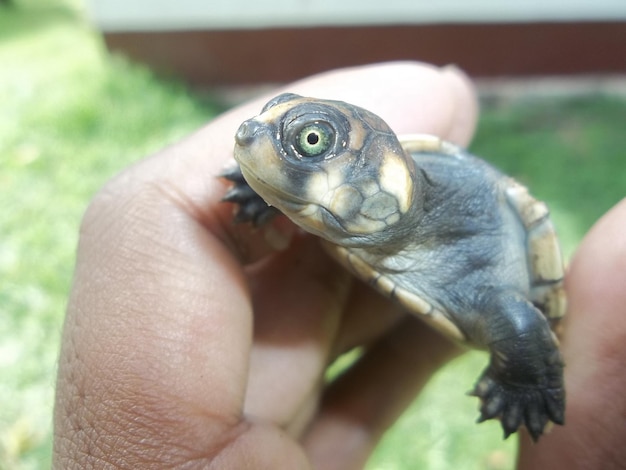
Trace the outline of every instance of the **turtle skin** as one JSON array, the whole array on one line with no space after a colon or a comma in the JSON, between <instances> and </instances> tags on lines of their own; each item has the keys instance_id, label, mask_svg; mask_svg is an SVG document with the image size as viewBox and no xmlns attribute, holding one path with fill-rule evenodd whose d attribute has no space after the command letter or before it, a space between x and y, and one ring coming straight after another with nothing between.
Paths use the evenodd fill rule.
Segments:
<instances>
[{"instance_id":1,"label":"turtle skin","mask_svg":"<svg viewBox=\"0 0 626 470\"><path fill-rule=\"evenodd\" d=\"M263 225L280 211L308 232L321 237L325 248L338 262L373 287L454 340L490 352L490 362L470 393L481 400L479 421L500 418L505 438L524 426L536 442L550 423L564 424L565 395L562 360L555 331L565 308L562 285L562 265L558 245L546 206L530 197L524 188L482 160L434 137L405 137L401 143L381 118L365 110L343 102L312 99L285 93L268 102L259 116L243 123L236 135L235 157L238 163L221 174L233 183L223 200L236 203L235 221Z\"/></svg>"}]
</instances>

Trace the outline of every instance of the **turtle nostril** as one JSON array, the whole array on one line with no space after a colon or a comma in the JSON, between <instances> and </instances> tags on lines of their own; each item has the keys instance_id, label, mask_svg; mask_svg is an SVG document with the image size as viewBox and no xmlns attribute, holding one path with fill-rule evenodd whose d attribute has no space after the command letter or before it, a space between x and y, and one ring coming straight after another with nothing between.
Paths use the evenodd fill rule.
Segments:
<instances>
[{"instance_id":1,"label":"turtle nostril","mask_svg":"<svg viewBox=\"0 0 626 470\"><path fill-rule=\"evenodd\" d=\"M237 145L243 146L251 144L253 140L258 132L262 127L262 125L256 121L251 119L242 123L236 133L235 138Z\"/></svg>"}]
</instances>

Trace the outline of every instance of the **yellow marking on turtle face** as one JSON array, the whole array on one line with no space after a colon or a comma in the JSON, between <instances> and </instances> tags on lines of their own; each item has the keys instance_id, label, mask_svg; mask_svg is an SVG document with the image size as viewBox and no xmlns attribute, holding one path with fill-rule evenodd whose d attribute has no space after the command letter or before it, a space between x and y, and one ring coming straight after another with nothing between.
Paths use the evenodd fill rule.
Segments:
<instances>
[{"instance_id":1,"label":"yellow marking on turtle face","mask_svg":"<svg viewBox=\"0 0 626 470\"><path fill-rule=\"evenodd\" d=\"M345 226L348 231L353 234L361 234L361 235L379 232L386 228L386 224L384 221L380 221L372 220L362 216L363 215L359 214L354 217L354 221L351 223L349 222L345 223Z\"/></svg>"},{"instance_id":2,"label":"yellow marking on turtle face","mask_svg":"<svg viewBox=\"0 0 626 470\"><path fill-rule=\"evenodd\" d=\"M319 236L323 236L322 234L326 232L326 225L322 217L319 205L313 203L311 204L307 204L297 211L287 214L296 224L308 231Z\"/></svg>"},{"instance_id":3,"label":"yellow marking on turtle face","mask_svg":"<svg viewBox=\"0 0 626 470\"><path fill-rule=\"evenodd\" d=\"M305 194L305 198L309 201L316 202L325 207L329 207L331 205L334 198L334 192L344 184L341 173L337 171L332 171L333 169L329 168L330 171L321 171L309 175L306 183L306 187L302 188Z\"/></svg>"},{"instance_id":4,"label":"yellow marking on turtle face","mask_svg":"<svg viewBox=\"0 0 626 470\"><path fill-rule=\"evenodd\" d=\"M365 139L368 134L368 132L364 129L362 125L353 125L356 123L352 122L353 126L349 134L350 148L355 151L363 148Z\"/></svg>"},{"instance_id":5,"label":"yellow marking on turtle face","mask_svg":"<svg viewBox=\"0 0 626 470\"><path fill-rule=\"evenodd\" d=\"M306 183L306 187L302 189L304 193L304 196L307 200L312 201L324 202L328 197L330 189L328 175L324 172L320 172L309 175Z\"/></svg>"},{"instance_id":6,"label":"yellow marking on turtle face","mask_svg":"<svg viewBox=\"0 0 626 470\"><path fill-rule=\"evenodd\" d=\"M389 215L385 220L386 225L390 225L394 224L398 222L400 218L400 214L396 213Z\"/></svg>"},{"instance_id":7,"label":"yellow marking on turtle face","mask_svg":"<svg viewBox=\"0 0 626 470\"><path fill-rule=\"evenodd\" d=\"M285 113L290 109L301 103L304 100L293 100L278 104L277 104L270 108L270 109L255 117L257 121L268 124L269 123L274 123L280 120Z\"/></svg>"},{"instance_id":8,"label":"yellow marking on turtle face","mask_svg":"<svg viewBox=\"0 0 626 470\"><path fill-rule=\"evenodd\" d=\"M328 167L323 171L310 175L303 191L305 199L326 209L336 217L341 225L349 232L355 234L366 234L383 230L386 226L386 220L375 220L359 212L359 208L363 207L364 200L358 189L352 185L344 183L341 168ZM321 217L321 214L314 214L313 217Z\"/></svg>"},{"instance_id":9,"label":"yellow marking on turtle face","mask_svg":"<svg viewBox=\"0 0 626 470\"><path fill-rule=\"evenodd\" d=\"M362 196L352 185L344 184L332 192L332 196L329 202L328 207L331 212L343 220L349 222L354 216L355 212L355 206L357 207L361 205L362 201Z\"/></svg>"},{"instance_id":10,"label":"yellow marking on turtle face","mask_svg":"<svg viewBox=\"0 0 626 470\"><path fill-rule=\"evenodd\" d=\"M380 166L380 186L382 190L393 196L397 199L399 208L402 213L407 212L410 206L412 197L413 185L411 175L405 161L399 156L393 153L386 153Z\"/></svg>"},{"instance_id":11,"label":"yellow marking on turtle face","mask_svg":"<svg viewBox=\"0 0 626 470\"><path fill-rule=\"evenodd\" d=\"M301 206L301 207L297 212L298 217L306 218L314 216L319 210L319 206L316 204L305 204Z\"/></svg>"}]
</instances>

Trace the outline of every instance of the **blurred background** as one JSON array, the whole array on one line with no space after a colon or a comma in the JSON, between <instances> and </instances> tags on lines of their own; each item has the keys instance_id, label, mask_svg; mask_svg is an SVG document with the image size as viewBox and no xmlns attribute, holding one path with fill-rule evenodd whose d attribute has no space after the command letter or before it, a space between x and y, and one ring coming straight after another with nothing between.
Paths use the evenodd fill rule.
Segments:
<instances>
[{"instance_id":1,"label":"blurred background","mask_svg":"<svg viewBox=\"0 0 626 470\"><path fill-rule=\"evenodd\" d=\"M626 194L626 3L621 0L497 2L493 0L408 1L324 0L229 1L97 0L0 0L0 331L0 470L42 469L50 466L52 410L58 346L72 273L80 219L89 200L103 183L129 164L195 130L232 104L269 86L335 67L396 59L417 59L441 65L455 63L477 80L483 110L479 128L471 149L529 186L534 194L549 203L568 259L592 224ZM368 469L514 469L516 446L514 439L504 442L497 422L476 425L477 401L464 396L487 360L483 354L472 351L441 371L398 423L387 434L368 465Z\"/></svg>"}]
</instances>

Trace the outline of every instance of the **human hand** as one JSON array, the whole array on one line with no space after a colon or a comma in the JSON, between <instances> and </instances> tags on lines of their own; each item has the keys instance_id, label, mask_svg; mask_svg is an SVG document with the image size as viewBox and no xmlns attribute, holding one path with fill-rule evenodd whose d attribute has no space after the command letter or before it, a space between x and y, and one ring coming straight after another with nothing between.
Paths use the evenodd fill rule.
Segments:
<instances>
[{"instance_id":1,"label":"human hand","mask_svg":"<svg viewBox=\"0 0 626 470\"><path fill-rule=\"evenodd\" d=\"M270 233L232 224L232 206L219 202L228 185L217 177L232 154L235 134L240 122L258 112L268 97L229 112L184 141L134 165L107 184L93 200L82 223L74 284L69 303L59 367L55 424L55 467L64 468L112 465L121 468L176 466L230 468L360 468L381 434L419 390L430 374L455 353L455 349L417 321L406 322L401 311L358 283L326 257L315 240L297 233L286 220L276 222ZM354 69L324 75L292 85L288 90L306 95L340 98L366 106L382 115L399 132L417 131L438 134L466 145L474 127L476 112L474 97L465 79L457 72L420 65L398 64ZM341 353L364 342L373 345L359 365L328 388L323 379L327 365ZM272 244L291 238L288 249L272 254Z\"/></svg>"},{"instance_id":2,"label":"human hand","mask_svg":"<svg viewBox=\"0 0 626 470\"><path fill-rule=\"evenodd\" d=\"M566 274L566 289L568 297L568 307L561 346L566 366L564 371L567 397L565 426L559 426L543 437L538 445L533 445L527 435L522 437L518 469L625 469L626 463L626 355L623 348L626 343L626 222L626 198L598 221L582 242Z\"/></svg>"},{"instance_id":3,"label":"human hand","mask_svg":"<svg viewBox=\"0 0 626 470\"><path fill-rule=\"evenodd\" d=\"M219 201L226 188L216 177L232 152L232 137L241 121L257 113L266 97L225 114L191 137L130 168L109 183L93 200L83 222L74 283L64 332L57 391L54 464L59 468L105 467L134 468L177 466L193 468L360 468L381 435L439 366L458 352L453 346L352 279L327 259L315 241L296 232L288 222L278 220L268 232L231 224L231 209ZM476 119L475 99L467 82L456 72L418 65L396 64L341 71L297 83L288 90L310 96L342 99L365 107L382 116L398 133L424 132L439 135L464 146L469 141ZM325 368L337 355L361 343L370 345L363 359L335 384L324 385ZM526 463L545 455L543 442L563 434L569 424L532 449L525 446ZM289 244L285 250L273 254L275 244ZM592 341L588 332L579 330L588 346ZM564 349L579 343L566 339Z\"/></svg>"}]
</instances>

